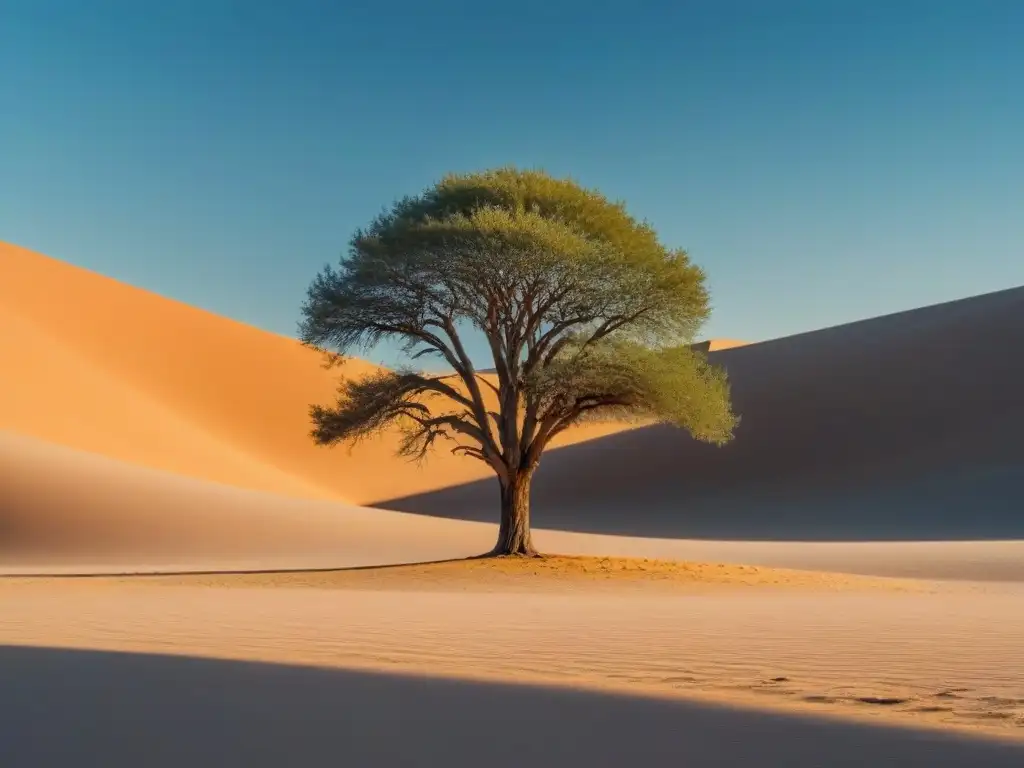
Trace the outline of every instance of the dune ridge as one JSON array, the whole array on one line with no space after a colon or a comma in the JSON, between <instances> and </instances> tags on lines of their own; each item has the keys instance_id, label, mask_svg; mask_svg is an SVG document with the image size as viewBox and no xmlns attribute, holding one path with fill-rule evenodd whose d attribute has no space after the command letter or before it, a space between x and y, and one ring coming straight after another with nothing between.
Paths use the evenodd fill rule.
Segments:
<instances>
[{"instance_id":1,"label":"dune ridge","mask_svg":"<svg viewBox=\"0 0 1024 768\"><path fill-rule=\"evenodd\" d=\"M357 358L349 358L341 369L324 370L322 356L289 338L269 333L0 241L0 356L15 363L16 376L0 376L0 428L148 467L235 486L300 497L331 499L355 503L406 492L413 493L488 476L490 471L472 459L438 451L427 468L394 460L397 435L366 441L353 451L318 448L309 438L309 405L332 401L341 376L363 376L380 368ZM614 425L593 425L562 438L567 443L623 429Z\"/></svg>"},{"instance_id":2,"label":"dune ridge","mask_svg":"<svg viewBox=\"0 0 1024 768\"><path fill-rule=\"evenodd\" d=\"M743 420L736 441L722 450L699 444L670 428L606 424L577 429L545 457L534 488L535 519L541 527L647 537L730 539L1024 539L1024 517L1017 512L1024 467L1024 372L1010 351L1024 346L1024 287L711 353L730 372L736 408ZM340 373L323 369L320 357L291 339L269 334L11 245L0 244L0 353L17 363L17 376L0 377L0 429L179 475L298 498L325 499L431 515L491 522L494 489L488 468L470 459L436 451L423 466L394 460L395 434L385 435L350 450L317 448L308 438L308 405L331 401ZM343 374L358 377L377 368L360 360L349 360Z\"/></svg>"},{"instance_id":3,"label":"dune ridge","mask_svg":"<svg viewBox=\"0 0 1024 768\"><path fill-rule=\"evenodd\" d=\"M750 342L740 340L720 338L712 338L693 344L691 348L706 353L719 351L748 345Z\"/></svg>"},{"instance_id":4,"label":"dune ridge","mask_svg":"<svg viewBox=\"0 0 1024 768\"><path fill-rule=\"evenodd\" d=\"M545 456L531 495L536 524L551 528L648 537L801 540L1024 539L1021 489L1024 483L1024 369L1016 350L1024 349L1024 288L1013 289L712 353L711 358L729 371L735 408L742 420L734 442L720 449L695 442L678 430L662 426L644 427L555 450ZM488 485L476 482L415 495L372 500L372 506L472 520L482 519Z\"/></svg>"}]
</instances>

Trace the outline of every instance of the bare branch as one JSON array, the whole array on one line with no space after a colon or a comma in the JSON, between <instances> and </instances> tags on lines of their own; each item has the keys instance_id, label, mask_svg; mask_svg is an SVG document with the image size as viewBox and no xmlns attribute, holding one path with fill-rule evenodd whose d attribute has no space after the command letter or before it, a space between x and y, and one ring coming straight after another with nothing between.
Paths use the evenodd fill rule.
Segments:
<instances>
[{"instance_id":1,"label":"bare branch","mask_svg":"<svg viewBox=\"0 0 1024 768\"><path fill-rule=\"evenodd\" d=\"M472 446L458 445L451 449L451 453L454 455L466 455L477 459L486 463L490 463L485 454L478 448Z\"/></svg>"},{"instance_id":2,"label":"bare branch","mask_svg":"<svg viewBox=\"0 0 1024 768\"><path fill-rule=\"evenodd\" d=\"M486 451L492 452L496 455L500 455L501 451L494 439L491 430L486 408L478 382L478 378L473 365L467 353L452 319L444 318L442 325L452 344L456 360L453 366L462 379L469 391L471 400L470 407L482 434L481 443Z\"/></svg>"}]
</instances>

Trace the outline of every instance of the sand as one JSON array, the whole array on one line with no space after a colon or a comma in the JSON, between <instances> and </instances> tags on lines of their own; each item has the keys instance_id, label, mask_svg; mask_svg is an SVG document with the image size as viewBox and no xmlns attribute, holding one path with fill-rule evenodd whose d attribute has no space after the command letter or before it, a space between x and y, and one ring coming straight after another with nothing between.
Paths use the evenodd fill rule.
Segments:
<instances>
[{"instance_id":1,"label":"sand","mask_svg":"<svg viewBox=\"0 0 1024 768\"><path fill-rule=\"evenodd\" d=\"M7 694L0 705L5 738L0 743L3 765L49 768L72 765L178 767L182 766L235 765L259 768L326 765L391 766L430 765L507 768L523 765L604 768L635 764L731 767L757 765L793 768L861 768L865 765L1013 768L1020 765L1021 750L1012 746L909 731L684 701L626 696L560 686L510 685L398 673L232 662L207 658L0 646L0 672Z\"/></svg>"},{"instance_id":2,"label":"sand","mask_svg":"<svg viewBox=\"0 0 1024 768\"><path fill-rule=\"evenodd\" d=\"M535 558L477 557L394 565L357 566L345 568L181 571L113 573L82 572L5 574L0 585L17 587L66 584L95 586L276 588L459 593L520 593L650 594L683 595L736 590L810 591L815 593L852 591L945 594L985 594L1015 589L1016 585L973 582L939 582L731 564L597 556L543 555Z\"/></svg>"},{"instance_id":3,"label":"sand","mask_svg":"<svg viewBox=\"0 0 1024 768\"><path fill-rule=\"evenodd\" d=\"M431 567L395 569L390 574L311 574L114 579L5 581L0 588L0 638L5 645L156 653L429 675L493 682L531 682L718 703L927 728L1024 741L1024 589L1001 586L917 589L868 580L787 582L785 574L762 574L760 578L706 579L673 589L649 590L638 578L610 592L596 578L559 578L565 564L554 563L552 572L512 582L493 566L442 569L425 585Z\"/></svg>"},{"instance_id":4,"label":"sand","mask_svg":"<svg viewBox=\"0 0 1024 768\"><path fill-rule=\"evenodd\" d=\"M109 572L331 568L419 562L468 557L489 550L496 534L493 523L470 522L372 509L325 500L297 498L222 485L138 466L0 431L0 573ZM540 529L534 533L538 547L567 555L611 556L739 564L905 578L1010 581L1024 581L1024 541L908 542L736 542L614 536Z\"/></svg>"},{"instance_id":5,"label":"sand","mask_svg":"<svg viewBox=\"0 0 1024 768\"><path fill-rule=\"evenodd\" d=\"M904 765L1020 765L1024 759L1024 524L1019 517L1023 372L1006 350L1019 347L1024 333L1024 290L1018 289L772 342L708 347L730 370L744 431L729 449L699 447L664 429L601 425L569 433L543 463L536 491L536 543L559 557L529 562L465 560L493 544L496 486L479 463L440 453L421 466L393 459L394 433L349 451L316 449L307 438L309 403L329 401L339 376L301 345L9 245L0 245L0 356L14 363L0 379L0 670L9 706L0 706L0 765L156 765L406 764L487 765L619 765L675 755L687 765L857 766L885 760ZM355 359L342 375L363 376L376 367Z\"/></svg>"},{"instance_id":6,"label":"sand","mask_svg":"<svg viewBox=\"0 0 1024 768\"><path fill-rule=\"evenodd\" d=\"M699 444L671 427L649 427L603 437L547 453L539 470L531 494L535 523L546 528L634 536L721 540L876 541L1024 539L1021 492L1024 482L1024 367L1016 350L1024 349L1024 287L713 353L711 357L729 370L735 408L742 418L733 443L721 449ZM409 496L371 500L374 506L470 520L485 520L491 491L488 483L476 482Z\"/></svg>"},{"instance_id":7,"label":"sand","mask_svg":"<svg viewBox=\"0 0 1024 768\"><path fill-rule=\"evenodd\" d=\"M740 340L719 338L712 338L696 343L691 346L695 349L704 352L714 352L748 345L750 342Z\"/></svg>"},{"instance_id":8,"label":"sand","mask_svg":"<svg viewBox=\"0 0 1024 768\"><path fill-rule=\"evenodd\" d=\"M292 339L261 331L0 241L0 359L17 362L17 376L0 376L0 428L139 465L234 486L308 498L326 498L360 504L380 498L418 493L489 476L491 471L475 460L441 451L432 458L429 468L395 460L396 434L365 442L354 451L316 447L309 438L309 405L331 403L341 375L363 376L379 367L351 358L341 370L325 370L322 357ZM594 425L563 436L562 444L622 430L622 425Z\"/></svg>"}]
</instances>

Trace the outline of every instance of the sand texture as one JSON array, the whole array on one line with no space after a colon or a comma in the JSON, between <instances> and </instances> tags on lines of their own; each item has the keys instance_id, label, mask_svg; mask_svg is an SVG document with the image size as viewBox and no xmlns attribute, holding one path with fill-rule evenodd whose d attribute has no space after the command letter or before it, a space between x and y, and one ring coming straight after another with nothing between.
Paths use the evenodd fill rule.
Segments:
<instances>
[{"instance_id":1,"label":"sand texture","mask_svg":"<svg viewBox=\"0 0 1024 768\"><path fill-rule=\"evenodd\" d=\"M414 569L374 588L353 588L310 577L198 577L182 581L7 582L0 587L0 636L5 644L172 654L438 675L477 680L535 682L693 699L989 735L1024 742L1024 590L1009 589L925 591L887 589L875 584L847 584L845 589L788 588L719 586L692 593L649 592L634 582L634 590L612 593L575 579L566 586L528 590L498 580L473 578L473 589L461 592L450 579L445 590L412 585L419 575Z\"/></svg>"},{"instance_id":2,"label":"sand texture","mask_svg":"<svg viewBox=\"0 0 1024 768\"><path fill-rule=\"evenodd\" d=\"M1024 347L1024 288L768 342L707 345L729 371L742 424L735 443L723 449L701 446L668 429L597 425L570 432L542 463L534 493L537 545L560 556L527 562L468 560L494 543L497 487L480 463L441 452L421 466L394 459L395 433L348 450L316 448L308 438L308 406L330 401L340 376L363 376L376 366L355 359L334 372L299 344L12 246L0 248L0 545L0 753L0 766L357 765L619 765L676 763L697 766L1024 765L1024 399L1024 370L1013 351Z\"/></svg>"}]
</instances>

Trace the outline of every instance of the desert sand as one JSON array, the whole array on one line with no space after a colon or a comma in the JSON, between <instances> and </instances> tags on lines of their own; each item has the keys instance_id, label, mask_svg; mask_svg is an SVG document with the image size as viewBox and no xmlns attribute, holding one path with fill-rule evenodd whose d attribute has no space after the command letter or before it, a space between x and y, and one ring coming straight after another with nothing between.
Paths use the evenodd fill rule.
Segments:
<instances>
[{"instance_id":1,"label":"desert sand","mask_svg":"<svg viewBox=\"0 0 1024 768\"><path fill-rule=\"evenodd\" d=\"M902 765L1020 765L1024 755L1024 520L1020 511L1024 371L1009 352L1024 343L1024 288L783 339L711 351L729 370L742 423L736 443L723 450L700 446L664 429L598 425L570 433L542 464L535 495L536 543L559 556L536 562L465 560L493 544L496 489L481 464L441 452L420 466L393 458L393 434L349 450L316 448L307 437L308 404L330 400L339 374L292 340L242 325L19 248L0 244L0 352L8 362L0 386L0 677L11 694L1 714L0 765L65 765L70 754L106 755L103 765L314 764L347 758L354 764L401 765L425 754L440 765L494 765L617 765L674 754L694 765L861 765L884 758ZM519 718L525 729L510 739L496 728L500 718ZM361 376L375 367L353 359L339 375Z\"/></svg>"},{"instance_id":2,"label":"desert sand","mask_svg":"<svg viewBox=\"0 0 1024 768\"><path fill-rule=\"evenodd\" d=\"M745 346L751 342L741 340L720 338L714 338L692 344L693 349L704 352L714 352L737 347Z\"/></svg>"},{"instance_id":3,"label":"desert sand","mask_svg":"<svg viewBox=\"0 0 1024 768\"><path fill-rule=\"evenodd\" d=\"M346 457L347 449L324 450L309 440L309 405L332 401L340 375L362 376L377 366L352 358L339 370L324 370L322 356L287 338L258 330L8 244L0 243L0 356L16 363L17 375L0 377L0 428L143 466L240 487L309 498L329 498L362 505L396 495L415 494L488 476L489 470L475 460L439 451L428 468L394 461L395 436L369 441ZM563 439L569 442L621 430L619 425L593 425Z\"/></svg>"},{"instance_id":4,"label":"desert sand","mask_svg":"<svg viewBox=\"0 0 1024 768\"><path fill-rule=\"evenodd\" d=\"M1020 489L1024 486L1024 370L1018 350L1024 349L1024 287L1005 291L713 353L711 358L729 370L735 408L742 418L735 441L723 449L707 447L668 427L646 427L588 441L547 454L531 495L538 526L634 536L744 540L878 541L1024 539ZM405 497L372 500L376 506L472 520L486 519L489 485L478 481Z\"/></svg>"}]
</instances>

